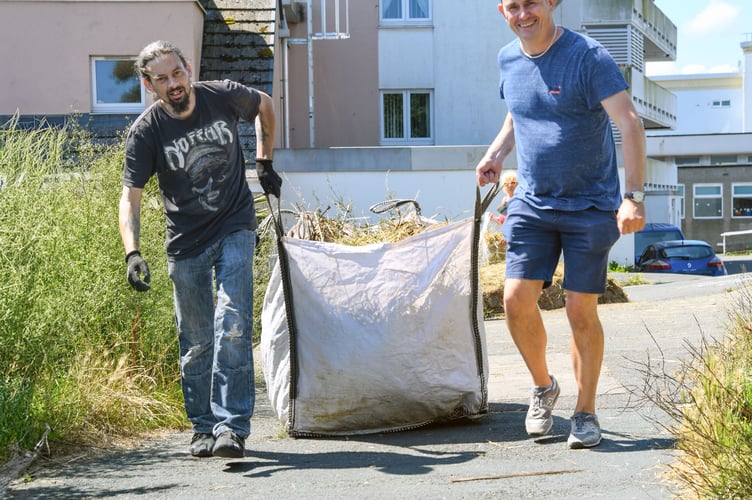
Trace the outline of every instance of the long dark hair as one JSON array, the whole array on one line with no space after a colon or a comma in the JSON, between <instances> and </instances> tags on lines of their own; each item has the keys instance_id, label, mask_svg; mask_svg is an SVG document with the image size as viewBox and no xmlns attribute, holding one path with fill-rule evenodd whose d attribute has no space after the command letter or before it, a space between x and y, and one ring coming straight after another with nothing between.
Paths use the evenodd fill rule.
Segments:
<instances>
[{"instance_id":1,"label":"long dark hair","mask_svg":"<svg viewBox=\"0 0 752 500\"><path fill-rule=\"evenodd\" d=\"M163 55L170 54L174 54L178 56L184 66L187 66L187 62L181 50L177 46L167 41L159 40L151 43L142 49L135 63L135 67L137 74L141 77L146 79L151 83L151 75L147 72L146 67L155 59Z\"/></svg>"}]
</instances>

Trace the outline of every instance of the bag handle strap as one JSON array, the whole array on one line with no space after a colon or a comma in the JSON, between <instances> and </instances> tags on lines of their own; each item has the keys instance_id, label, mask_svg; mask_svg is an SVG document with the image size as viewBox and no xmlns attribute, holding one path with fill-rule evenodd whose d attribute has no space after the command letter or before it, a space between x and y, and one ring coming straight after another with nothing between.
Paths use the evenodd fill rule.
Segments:
<instances>
[{"instance_id":1,"label":"bag handle strap","mask_svg":"<svg viewBox=\"0 0 752 500\"><path fill-rule=\"evenodd\" d=\"M276 207L273 205L271 200L272 196L267 193L264 194L270 213L270 217L273 223L278 240L284 236L284 231L282 221L282 217L281 202L279 197L275 197L276 199Z\"/></svg>"},{"instance_id":2,"label":"bag handle strap","mask_svg":"<svg viewBox=\"0 0 752 500\"><path fill-rule=\"evenodd\" d=\"M479 268L479 249L482 217L501 188L499 183L495 183L481 199L480 187L476 187L475 211L472 230L471 261L471 274L470 278L471 288L471 303L469 312L475 345L476 364L479 380L485 380L483 346L480 330L480 320L477 312L482 307L480 303L481 299ZM481 407L487 409L488 390L483 387Z\"/></svg>"},{"instance_id":3,"label":"bag handle strap","mask_svg":"<svg viewBox=\"0 0 752 500\"><path fill-rule=\"evenodd\" d=\"M480 193L480 187L476 187L476 200L475 215L476 221L480 219L485 211L486 211L496 196L499 192L501 188L500 184L497 182L495 182L481 200Z\"/></svg>"},{"instance_id":4,"label":"bag handle strap","mask_svg":"<svg viewBox=\"0 0 752 500\"><path fill-rule=\"evenodd\" d=\"M420 204L416 200L412 199L395 199L391 200L386 200L375 204L368 208L372 213L380 214L389 211L393 210L407 204L412 204L417 214L420 215L421 211Z\"/></svg>"}]
</instances>

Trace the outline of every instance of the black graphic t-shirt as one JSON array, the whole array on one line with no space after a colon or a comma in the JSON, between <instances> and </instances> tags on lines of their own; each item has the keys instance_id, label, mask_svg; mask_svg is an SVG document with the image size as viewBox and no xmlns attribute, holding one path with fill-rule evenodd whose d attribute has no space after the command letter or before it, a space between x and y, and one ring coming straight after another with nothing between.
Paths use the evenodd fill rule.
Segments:
<instances>
[{"instance_id":1,"label":"black graphic t-shirt","mask_svg":"<svg viewBox=\"0 0 752 500\"><path fill-rule=\"evenodd\" d=\"M166 221L166 249L169 257L179 259L197 255L224 236L240 229L255 229L257 225L253 200L246 178L245 163L236 125L240 119L253 123L259 110L260 95L254 90L229 80L192 83L196 97L196 106L191 116L183 120L174 118L167 114L159 103L155 103L142 113L129 130L126 141L126 156L122 182L124 186L143 188L152 175L156 175L162 196Z\"/></svg>"}]
</instances>

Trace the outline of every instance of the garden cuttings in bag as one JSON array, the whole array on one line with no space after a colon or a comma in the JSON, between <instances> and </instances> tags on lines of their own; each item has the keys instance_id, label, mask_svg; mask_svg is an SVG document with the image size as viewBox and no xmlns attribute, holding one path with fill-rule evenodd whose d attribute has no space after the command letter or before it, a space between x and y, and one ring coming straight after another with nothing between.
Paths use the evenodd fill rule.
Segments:
<instances>
[{"instance_id":1,"label":"garden cuttings in bag","mask_svg":"<svg viewBox=\"0 0 752 500\"><path fill-rule=\"evenodd\" d=\"M276 224L278 257L266 291L262 313L261 362L273 410L291 436L348 435L404 430L436 422L487 414L487 358L481 294L478 276L478 246L481 215L495 194L492 189L481 202L478 190L474 217L448 224L427 224L416 209L406 238L356 245L299 238L282 234L281 224ZM294 234L325 232L320 220L303 231L299 229ZM408 228L407 218L393 217L383 224L396 224L404 230ZM368 236L358 236L362 241L373 237L374 227L365 227Z\"/></svg>"},{"instance_id":2,"label":"garden cuttings in bag","mask_svg":"<svg viewBox=\"0 0 752 500\"><path fill-rule=\"evenodd\" d=\"M502 227L505 217L504 215L495 215L489 212L484 212L482 222L480 236L480 253L479 257L481 265L501 263L499 262L505 262L507 243L502 232Z\"/></svg>"}]
</instances>

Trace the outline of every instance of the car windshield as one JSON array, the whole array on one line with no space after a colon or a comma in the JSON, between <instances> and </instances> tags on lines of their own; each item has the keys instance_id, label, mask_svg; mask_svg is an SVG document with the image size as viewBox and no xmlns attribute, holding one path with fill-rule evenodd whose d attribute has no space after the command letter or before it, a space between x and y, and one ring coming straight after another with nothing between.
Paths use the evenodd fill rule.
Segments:
<instances>
[{"instance_id":1,"label":"car windshield","mask_svg":"<svg viewBox=\"0 0 752 500\"><path fill-rule=\"evenodd\" d=\"M661 255L665 258L692 259L701 259L709 257L712 255L712 251L709 247L703 246L679 246L675 247L666 247L661 251Z\"/></svg>"}]
</instances>

